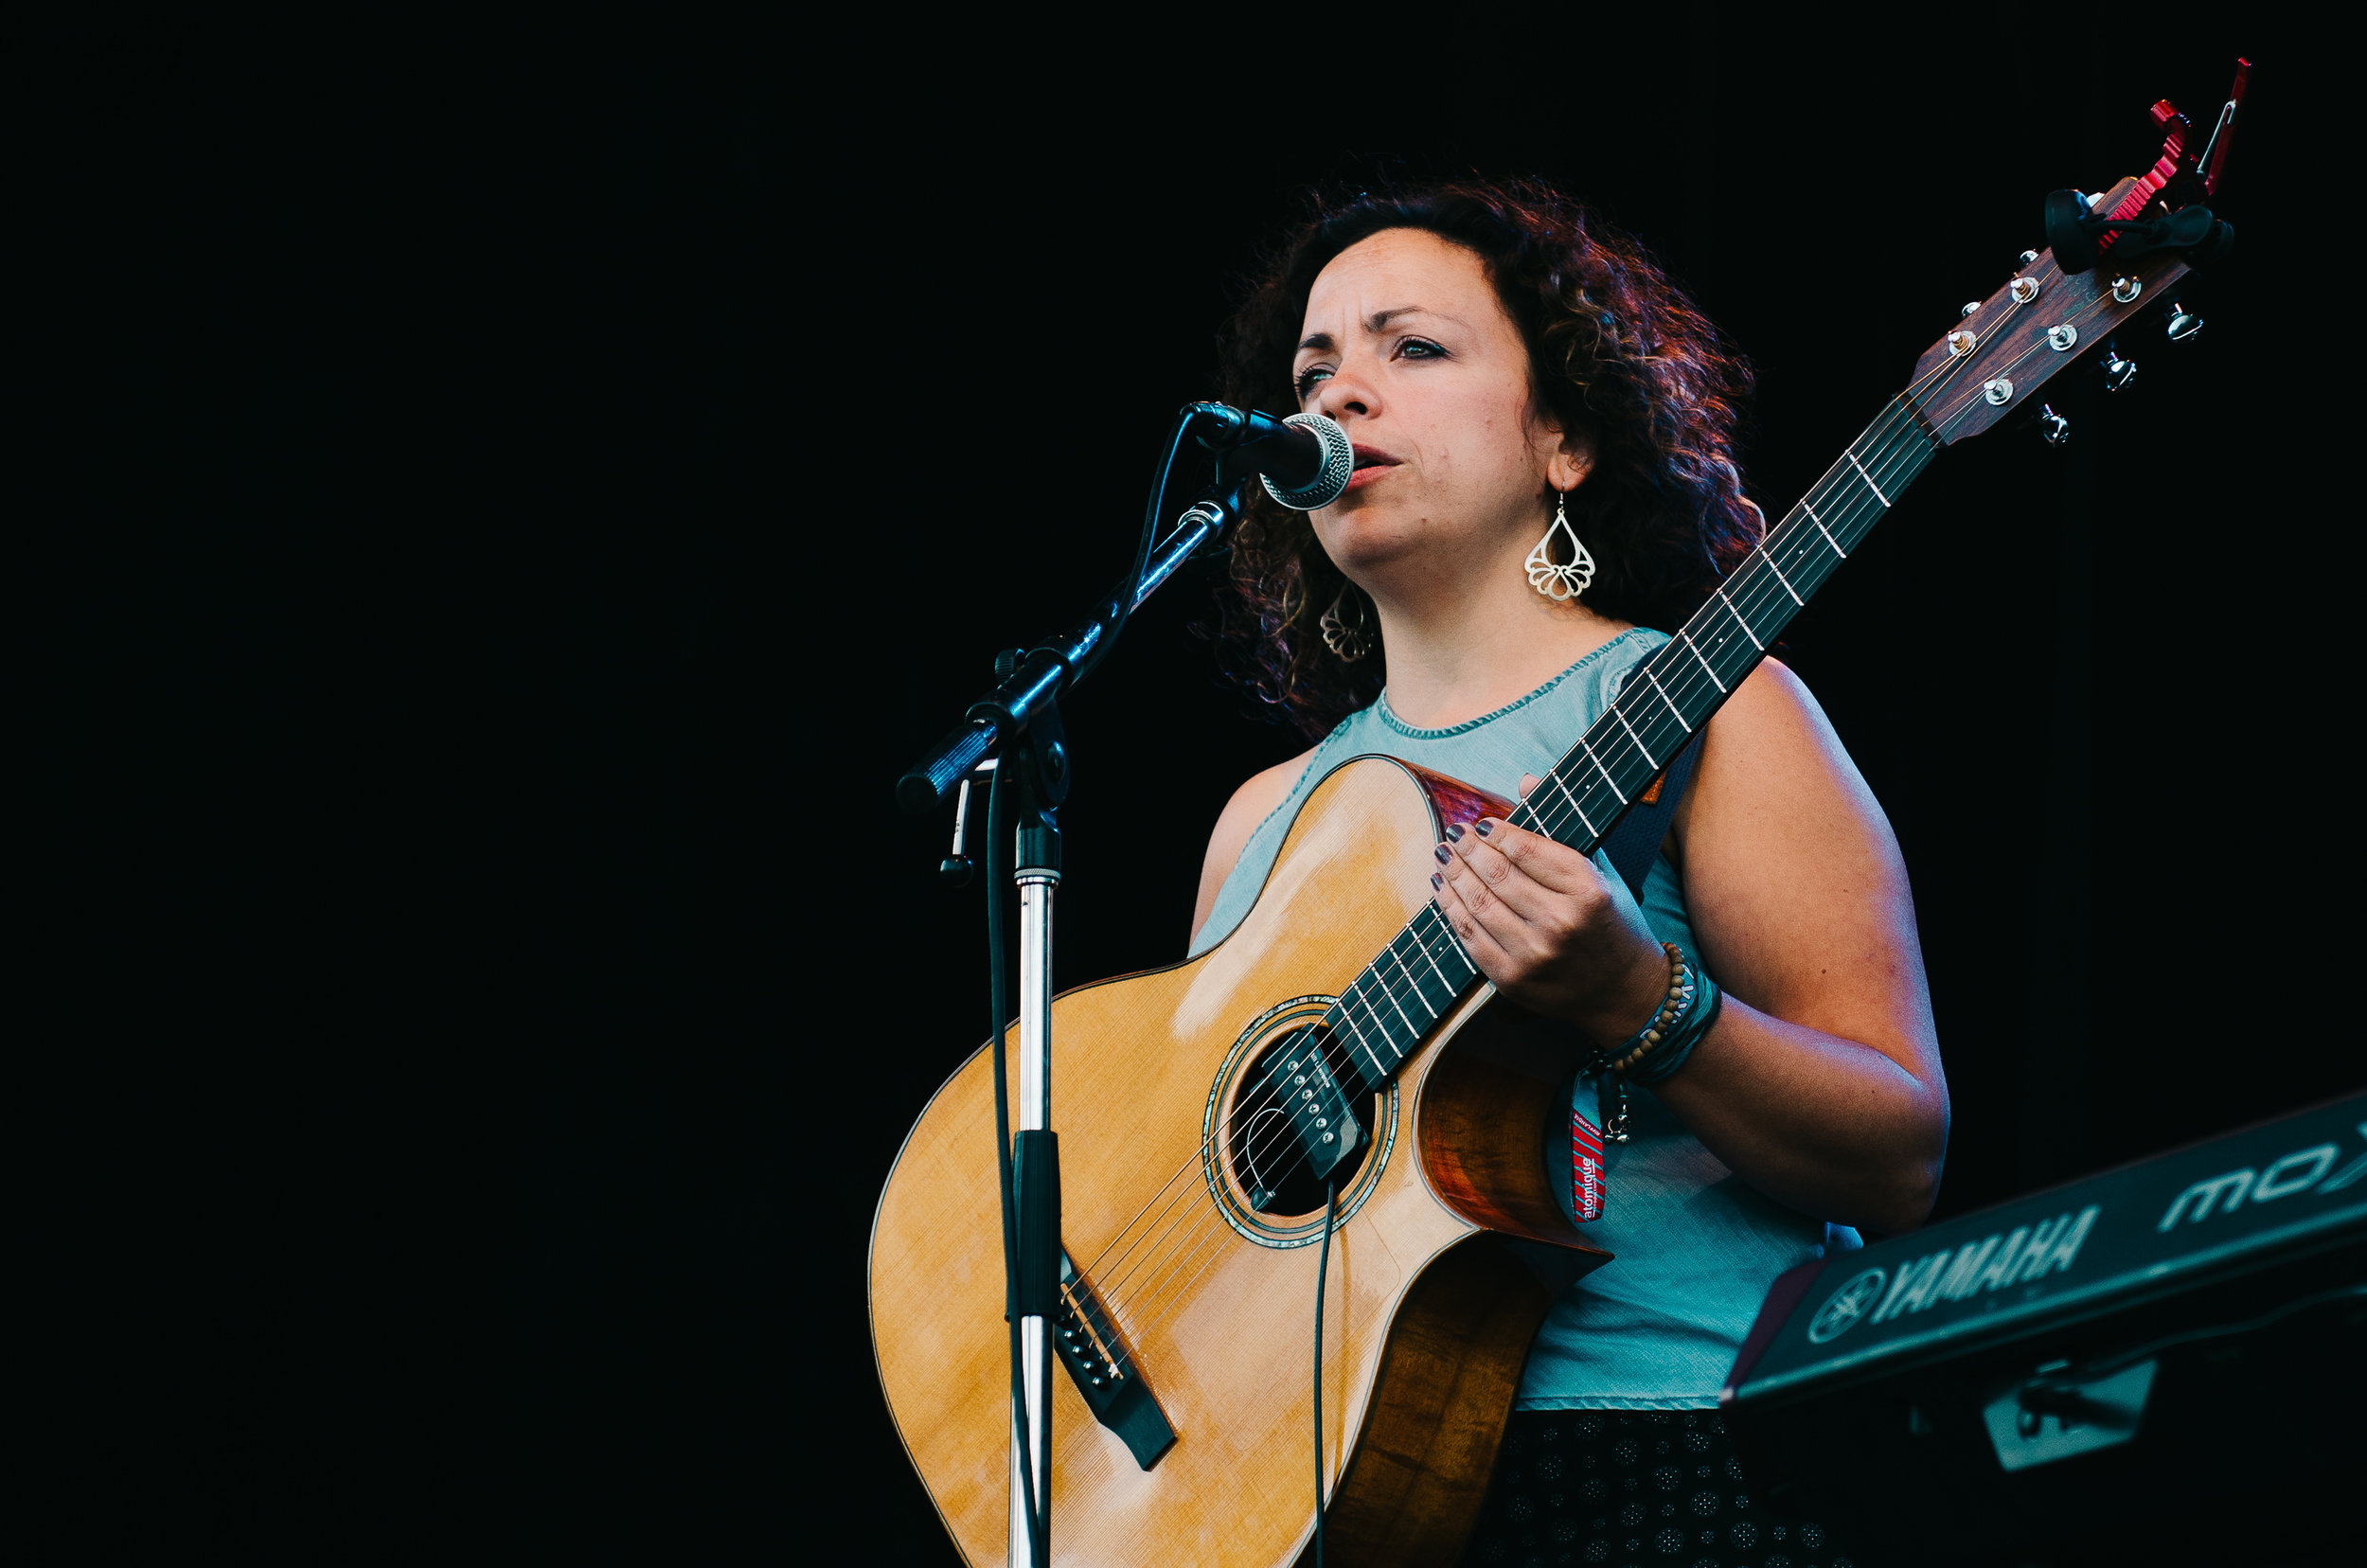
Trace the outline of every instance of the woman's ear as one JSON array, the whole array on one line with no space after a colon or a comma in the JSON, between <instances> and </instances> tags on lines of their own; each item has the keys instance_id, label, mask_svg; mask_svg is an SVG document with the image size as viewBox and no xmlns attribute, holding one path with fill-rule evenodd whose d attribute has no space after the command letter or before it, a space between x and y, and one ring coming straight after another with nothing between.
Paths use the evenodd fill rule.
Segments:
<instances>
[{"instance_id":1,"label":"woman's ear","mask_svg":"<svg viewBox=\"0 0 2367 1568\"><path fill-rule=\"evenodd\" d=\"M1565 492L1575 488L1585 480L1595 463L1595 446L1591 433L1580 428L1564 435L1548 462L1547 478L1553 490Z\"/></svg>"}]
</instances>

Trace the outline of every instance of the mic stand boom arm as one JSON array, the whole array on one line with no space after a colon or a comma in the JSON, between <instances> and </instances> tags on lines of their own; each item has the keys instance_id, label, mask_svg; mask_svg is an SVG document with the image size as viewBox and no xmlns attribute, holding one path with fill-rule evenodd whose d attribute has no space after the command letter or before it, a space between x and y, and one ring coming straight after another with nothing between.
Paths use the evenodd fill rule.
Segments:
<instances>
[{"instance_id":1,"label":"mic stand boom arm","mask_svg":"<svg viewBox=\"0 0 2367 1568\"><path fill-rule=\"evenodd\" d=\"M1187 508L1165 541L1155 546L1134 584L1118 583L1095 610L1068 633L1029 649L1009 676L968 708L965 723L946 736L899 779L896 799L905 811L917 813L931 810L1011 736L1024 731L1035 714L1082 680L1108 651L1114 630L1202 545L1230 528L1237 518L1242 487L1233 483ZM1056 741L1049 745L1042 765L1057 776L1065 776L1066 749Z\"/></svg>"}]
</instances>

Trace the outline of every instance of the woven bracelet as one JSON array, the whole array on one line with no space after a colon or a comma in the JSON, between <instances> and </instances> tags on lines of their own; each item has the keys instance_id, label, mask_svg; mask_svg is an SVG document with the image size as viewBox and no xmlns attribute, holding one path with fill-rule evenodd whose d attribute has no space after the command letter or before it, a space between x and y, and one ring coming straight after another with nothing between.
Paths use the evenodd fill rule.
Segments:
<instances>
[{"instance_id":1,"label":"woven bracelet","mask_svg":"<svg viewBox=\"0 0 2367 1568\"><path fill-rule=\"evenodd\" d=\"M1685 1065L1692 1053L1717 1022L1722 1007L1722 992L1705 973L1697 973L1695 984L1697 993L1687 1013L1640 1062L1626 1073L1627 1081L1648 1087L1666 1081Z\"/></svg>"}]
</instances>

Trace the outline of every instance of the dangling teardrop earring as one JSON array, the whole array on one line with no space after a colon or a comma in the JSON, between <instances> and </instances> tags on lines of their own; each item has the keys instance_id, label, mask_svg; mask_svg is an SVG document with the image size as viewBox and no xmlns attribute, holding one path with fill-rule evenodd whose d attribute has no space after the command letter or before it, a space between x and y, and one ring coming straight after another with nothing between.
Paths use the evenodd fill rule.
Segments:
<instances>
[{"instance_id":1,"label":"dangling teardrop earring","mask_svg":"<svg viewBox=\"0 0 2367 1568\"><path fill-rule=\"evenodd\" d=\"M1579 597L1591 583L1595 568L1593 558L1575 533L1566 518L1566 492L1557 493L1556 518L1523 562L1531 587L1557 604ZM1567 565L1553 562L1548 548L1557 530L1567 537L1573 557Z\"/></svg>"},{"instance_id":2,"label":"dangling teardrop earring","mask_svg":"<svg viewBox=\"0 0 2367 1568\"><path fill-rule=\"evenodd\" d=\"M1345 663L1358 662L1370 651L1371 629L1361 594L1355 599L1356 620L1352 626L1344 622L1340 614L1341 607L1355 591L1351 584L1344 584L1333 603L1319 618L1319 628L1326 646Z\"/></svg>"}]
</instances>

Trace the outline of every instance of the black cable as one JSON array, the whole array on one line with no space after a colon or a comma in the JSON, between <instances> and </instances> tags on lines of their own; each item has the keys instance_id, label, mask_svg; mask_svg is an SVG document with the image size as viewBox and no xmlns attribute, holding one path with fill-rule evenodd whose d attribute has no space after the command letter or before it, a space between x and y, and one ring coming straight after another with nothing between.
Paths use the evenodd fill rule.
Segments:
<instances>
[{"instance_id":1,"label":"black cable","mask_svg":"<svg viewBox=\"0 0 2367 1568\"><path fill-rule=\"evenodd\" d=\"M1067 684L1072 688L1110 654L1130 620L1141 589L1143 577L1156 544L1176 462L1191 425L1190 409L1179 416L1155 471L1131 566L1104 622L1105 630L1093 650L1069 674Z\"/></svg>"},{"instance_id":2,"label":"black cable","mask_svg":"<svg viewBox=\"0 0 2367 1568\"><path fill-rule=\"evenodd\" d=\"M997 1160L1006 1278L1006 1315L1008 1331L1011 1408L1017 1432L1025 1411L1021 1322L1017 1308L1018 1239L1010 1135L1006 1037L1006 997L1004 888L1008 803L1003 785L1004 766L999 763L988 785L987 866L992 1059ZM1023 1441L1017 1444L1028 1536L1038 1553L1043 1556L1045 1521L1039 1513L1030 1445ZM1016 748L1004 757L1010 765L1023 765ZM1049 1387L1044 1403L1048 1414Z\"/></svg>"},{"instance_id":3,"label":"black cable","mask_svg":"<svg viewBox=\"0 0 2367 1568\"><path fill-rule=\"evenodd\" d=\"M1325 1477L1322 1401L1324 1307L1328 1253L1336 1211L1336 1179L1326 1180L1325 1228L1319 1253L1319 1266L1316 1296L1312 1381L1312 1403L1314 1422L1315 1495L1314 1568L1322 1568L1325 1544Z\"/></svg>"},{"instance_id":4,"label":"black cable","mask_svg":"<svg viewBox=\"0 0 2367 1568\"><path fill-rule=\"evenodd\" d=\"M1134 561L1117 608L1118 612L1095 663L1107 654L1132 614L1143 575L1156 542L1175 463L1190 425L1189 413L1179 416L1160 463L1148 500Z\"/></svg>"}]
</instances>

